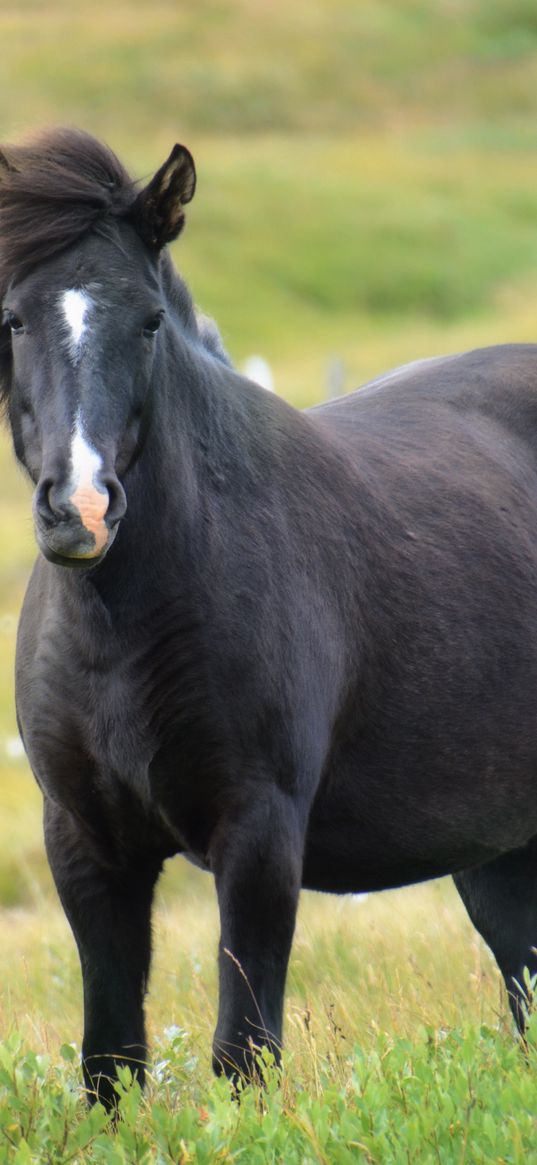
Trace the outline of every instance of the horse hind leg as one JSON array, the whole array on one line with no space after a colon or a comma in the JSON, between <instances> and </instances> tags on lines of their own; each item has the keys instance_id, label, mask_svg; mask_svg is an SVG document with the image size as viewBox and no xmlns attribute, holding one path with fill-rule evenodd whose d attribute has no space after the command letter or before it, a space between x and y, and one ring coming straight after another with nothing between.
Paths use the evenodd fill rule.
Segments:
<instances>
[{"instance_id":1,"label":"horse hind leg","mask_svg":"<svg viewBox=\"0 0 537 1165\"><path fill-rule=\"evenodd\" d=\"M528 1009L533 1001L523 973L526 967L531 978L537 975L537 839L533 839L525 847L505 854L484 865L455 875L454 881L471 920L493 953L505 982L510 1006L519 1032L524 1034Z\"/></svg>"}]
</instances>

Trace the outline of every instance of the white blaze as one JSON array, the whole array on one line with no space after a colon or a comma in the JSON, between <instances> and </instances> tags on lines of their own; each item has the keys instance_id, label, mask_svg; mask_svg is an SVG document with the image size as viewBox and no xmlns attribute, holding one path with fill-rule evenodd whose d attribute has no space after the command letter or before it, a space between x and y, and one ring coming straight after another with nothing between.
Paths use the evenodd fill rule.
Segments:
<instances>
[{"instance_id":1,"label":"white blaze","mask_svg":"<svg viewBox=\"0 0 537 1165\"><path fill-rule=\"evenodd\" d=\"M93 535L94 545L91 549L76 556L83 558L92 558L100 554L108 543L109 533L105 518L109 502L109 495L105 487L99 487L97 474L103 467L102 458L86 438L82 418L79 410L76 418L71 441L70 457L71 463L71 490L68 501L77 509L82 524L89 533Z\"/></svg>"},{"instance_id":2,"label":"white blaze","mask_svg":"<svg viewBox=\"0 0 537 1165\"><path fill-rule=\"evenodd\" d=\"M87 316L91 306L91 299L83 290L70 289L62 294L60 301L61 308L65 322L67 326L70 345L73 355L78 355L83 337L87 329Z\"/></svg>"},{"instance_id":3,"label":"white blaze","mask_svg":"<svg viewBox=\"0 0 537 1165\"><path fill-rule=\"evenodd\" d=\"M77 412L71 443L71 481L73 492L80 486L87 488L94 488L94 478L103 465L102 459L100 455L87 440L84 432L84 428L80 412Z\"/></svg>"}]
</instances>

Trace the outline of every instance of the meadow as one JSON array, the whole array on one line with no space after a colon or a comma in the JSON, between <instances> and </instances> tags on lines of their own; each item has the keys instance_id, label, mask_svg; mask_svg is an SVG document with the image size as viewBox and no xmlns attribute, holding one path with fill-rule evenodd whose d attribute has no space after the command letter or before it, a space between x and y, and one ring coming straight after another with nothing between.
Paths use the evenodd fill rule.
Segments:
<instances>
[{"instance_id":1,"label":"meadow","mask_svg":"<svg viewBox=\"0 0 537 1165\"><path fill-rule=\"evenodd\" d=\"M338 357L347 390L397 363L489 343L535 340L537 333L537 20L531 0L377 0L299 0L292 6L266 0L203 0L197 5L127 0L78 8L64 0L30 0L23 10L1 5L0 140L11 140L46 122L77 123L105 138L139 177L154 171L177 139L191 147L200 173L198 190L174 256L202 309L215 316L235 363L258 351L270 361L277 391L300 408L323 398L329 363ZM286 1051L280 1088L269 1064L264 1097L252 1089L232 1105L225 1083L211 1081L209 1048L216 1012L217 915L212 881L179 859L168 864L158 893L148 1023L153 1060L146 1098L125 1078L119 1126L113 1132L99 1108L87 1115L80 1085L81 985L76 951L48 873L42 842L40 797L17 744L12 675L18 612L34 553L29 489L16 467L4 432L0 447L0 1163L160 1162L409 1163L537 1162L535 1031L526 1056L515 1042L497 968L473 930L449 880L361 899L303 894L290 969L285 1014Z\"/></svg>"}]
</instances>

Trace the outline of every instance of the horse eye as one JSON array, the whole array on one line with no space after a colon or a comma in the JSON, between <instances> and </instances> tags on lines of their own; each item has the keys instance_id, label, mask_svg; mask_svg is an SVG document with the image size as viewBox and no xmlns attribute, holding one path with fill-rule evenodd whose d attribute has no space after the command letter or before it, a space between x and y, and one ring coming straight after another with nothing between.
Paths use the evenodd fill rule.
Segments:
<instances>
[{"instance_id":1,"label":"horse eye","mask_svg":"<svg viewBox=\"0 0 537 1165\"><path fill-rule=\"evenodd\" d=\"M3 323L11 328L11 332L15 335L20 335L24 330L24 325L18 316L14 313L8 310L3 313Z\"/></svg>"},{"instance_id":2,"label":"horse eye","mask_svg":"<svg viewBox=\"0 0 537 1165\"><path fill-rule=\"evenodd\" d=\"M148 320L144 326L143 331L144 335L149 336L154 336L159 329L162 322L163 312L159 311Z\"/></svg>"}]
</instances>

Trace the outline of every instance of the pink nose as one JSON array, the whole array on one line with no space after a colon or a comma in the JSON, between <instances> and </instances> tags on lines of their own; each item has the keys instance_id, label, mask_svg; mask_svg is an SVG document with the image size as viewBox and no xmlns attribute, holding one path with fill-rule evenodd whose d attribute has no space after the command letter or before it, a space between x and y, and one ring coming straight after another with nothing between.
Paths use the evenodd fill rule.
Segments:
<instances>
[{"instance_id":1,"label":"pink nose","mask_svg":"<svg viewBox=\"0 0 537 1165\"><path fill-rule=\"evenodd\" d=\"M99 558L112 542L117 527L126 510L126 499L124 491L116 475L111 473L99 477L98 484L86 482L71 486L58 487L51 476L40 481L34 496L34 514L39 545L45 554L48 548L55 554L68 558L86 560Z\"/></svg>"},{"instance_id":2,"label":"pink nose","mask_svg":"<svg viewBox=\"0 0 537 1165\"><path fill-rule=\"evenodd\" d=\"M101 554L108 541L109 535L109 528L105 520L109 505L110 498L107 490L104 492L89 484L79 484L68 500L77 512L81 523L85 530L93 536L95 543L94 550L80 556L85 557L93 557Z\"/></svg>"}]
</instances>

